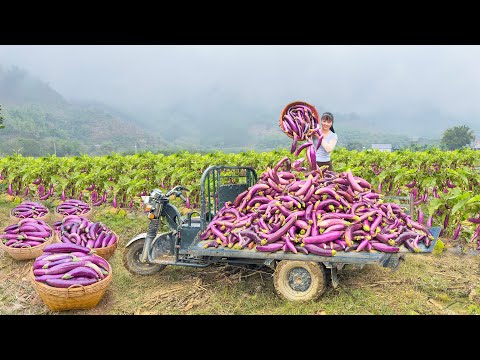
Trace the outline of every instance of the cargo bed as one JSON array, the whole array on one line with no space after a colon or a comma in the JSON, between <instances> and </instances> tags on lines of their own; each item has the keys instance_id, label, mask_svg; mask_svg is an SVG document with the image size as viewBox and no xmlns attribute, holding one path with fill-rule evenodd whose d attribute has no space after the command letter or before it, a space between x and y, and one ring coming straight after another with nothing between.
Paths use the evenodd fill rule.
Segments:
<instances>
[{"instance_id":1,"label":"cargo bed","mask_svg":"<svg viewBox=\"0 0 480 360\"><path fill-rule=\"evenodd\" d=\"M207 256L232 259L236 258L246 260L251 259L271 261L269 260L289 260L312 261L326 263L363 264L379 264L384 266L388 266L391 257L397 257L405 253L418 254L431 253L434 248L442 227L434 227L429 229L434 238L428 248L421 242L418 246L422 251L418 253L412 252L402 245L398 253L387 253L374 250L357 252L353 250L348 252L343 251L339 251L333 256L322 256L314 254L304 254L278 251L273 253L256 251L255 249L244 249L240 250L223 247L213 248L215 247L204 248L204 245L211 240L198 241L194 241L190 247L180 250L180 254L187 254L200 257Z\"/></svg>"}]
</instances>

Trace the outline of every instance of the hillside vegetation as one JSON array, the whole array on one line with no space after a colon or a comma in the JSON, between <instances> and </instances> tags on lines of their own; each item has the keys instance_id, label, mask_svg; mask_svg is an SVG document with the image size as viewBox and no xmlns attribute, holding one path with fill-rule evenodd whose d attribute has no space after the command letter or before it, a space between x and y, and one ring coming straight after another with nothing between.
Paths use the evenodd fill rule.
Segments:
<instances>
[{"instance_id":1,"label":"hillside vegetation","mask_svg":"<svg viewBox=\"0 0 480 360\"><path fill-rule=\"evenodd\" d=\"M135 151L164 149L168 147L166 141L151 134L139 127L107 112L98 105L74 104L67 101L47 84L16 68L7 71L0 68L0 94L5 128L0 131L0 154L10 154L16 152L31 156L45 156L53 153L58 156L77 155L82 153L97 154L105 154L113 151L134 153Z\"/></svg>"}]
</instances>

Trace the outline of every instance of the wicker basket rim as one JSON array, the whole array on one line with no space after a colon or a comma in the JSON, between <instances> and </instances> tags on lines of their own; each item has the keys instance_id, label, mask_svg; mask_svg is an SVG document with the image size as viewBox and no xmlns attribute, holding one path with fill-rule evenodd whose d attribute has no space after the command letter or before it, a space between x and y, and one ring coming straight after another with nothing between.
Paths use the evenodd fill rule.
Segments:
<instances>
[{"instance_id":1,"label":"wicker basket rim","mask_svg":"<svg viewBox=\"0 0 480 360\"><path fill-rule=\"evenodd\" d=\"M100 280L95 283L86 286L80 285L73 285L67 288L57 288L43 283L35 280L35 276L33 272L33 264L29 272L30 279L37 290L50 295L54 295L62 297L76 297L97 292L102 290L106 288L109 284L112 278L112 268L111 264L107 261L109 268L109 273L105 278ZM98 256L100 255L92 254Z\"/></svg>"},{"instance_id":2,"label":"wicker basket rim","mask_svg":"<svg viewBox=\"0 0 480 360\"><path fill-rule=\"evenodd\" d=\"M54 238L54 236L53 235L48 238L46 238L47 240L41 244L32 247L16 248L8 246L6 246L1 240L0 243L0 247L1 247L5 250L7 250L15 252L31 252L36 250L43 246L48 242L53 240ZM20 250L24 250L25 251L20 251Z\"/></svg>"},{"instance_id":3,"label":"wicker basket rim","mask_svg":"<svg viewBox=\"0 0 480 360\"><path fill-rule=\"evenodd\" d=\"M283 119L283 116L288 109L289 108L296 105L303 105L309 107L312 111L317 117L317 121L318 120L319 114L315 106L307 102L303 101L293 101L285 106L282 110L281 115Z\"/></svg>"}]
</instances>

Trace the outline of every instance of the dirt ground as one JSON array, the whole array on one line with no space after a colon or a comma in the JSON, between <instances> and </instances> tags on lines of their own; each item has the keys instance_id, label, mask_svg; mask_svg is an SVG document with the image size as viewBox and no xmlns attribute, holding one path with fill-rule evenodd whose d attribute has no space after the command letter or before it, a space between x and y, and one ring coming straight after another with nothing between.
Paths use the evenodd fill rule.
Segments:
<instances>
[{"instance_id":1,"label":"dirt ground","mask_svg":"<svg viewBox=\"0 0 480 360\"><path fill-rule=\"evenodd\" d=\"M148 276L132 275L123 265L123 253L128 240L146 228L133 214L118 218L98 212L94 216L112 227L120 238L118 247L109 261L112 268L112 280L96 306L88 309L76 309L64 311L52 311L42 299L33 286L28 276L34 260L16 260L0 249L0 315L245 315L459 315L480 315L480 257L472 245L440 237L445 246L442 252L427 254L407 254L406 259L395 271L376 265L368 265L360 269L346 267L338 273L339 286L334 287L330 284L318 300L302 303L286 301L278 296L273 285L273 271L267 268L253 270L230 265L216 265L204 268L169 267L158 273ZM0 219L6 224L10 222L7 206L0 206Z\"/></svg>"},{"instance_id":2,"label":"dirt ground","mask_svg":"<svg viewBox=\"0 0 480 360\"><path fill-rule=\"evenodd\" d=\"M480 313L480 274L479 257L448 249L439 255L408 256L396 271L374 265L358 269L346 268L339 273L339 287L333 288L331 284L319 300L300 304L293 304L278 297L272 284L272 271L267 268L260 270L251 270L228 265L220 265L202 269L190 268L168 268L156 275L140 277L130 274L123 268L120 249L110 260L114 274L114 279L97 305L86 310L51 311L32 286L29 275L33 260L23 261L14 260L0 250L0 315L22 314L27 315L45 314L99 315L224 314L348 314L392 314L409 315L418 314L463 315Z\"/></svg>"}]
</instances>

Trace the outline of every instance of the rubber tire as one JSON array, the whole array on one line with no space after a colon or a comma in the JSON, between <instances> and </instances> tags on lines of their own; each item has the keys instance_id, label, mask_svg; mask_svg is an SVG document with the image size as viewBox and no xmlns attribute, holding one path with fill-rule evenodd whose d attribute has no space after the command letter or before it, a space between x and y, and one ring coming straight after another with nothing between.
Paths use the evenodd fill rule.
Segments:
<instances>
[{"instance_id":1,"label":"rubber tire","mask_svg":"<svg viewBox=\"0 0 480 360\"><path fill-rule=\"evenodd\" d=\"M125 249L123 256L123 263L126 269L132 274L145 276L154 274L165 269L167 265L154 264L140 263L140 257L143 250L145 239L142 240L138 240Z\"/></svg>"},{"instance_id":2,"label":"rubber tire","mask_svg":"<svg viewBox=\"0 0 480 360\"><path fill-rule=\"evenodd\" d=\"M276 266L274 274L274 286L278 295L284 299L290 301L308 301L317 299L325 292L327 285L327 281L325 267L317 262L303 261L282 260ZM298 267L305 269L309 274L311 278L311 283L309 287L306 291L295 291L288 283L289 272L293 269Z\"/></svg>"}]
</instances>

